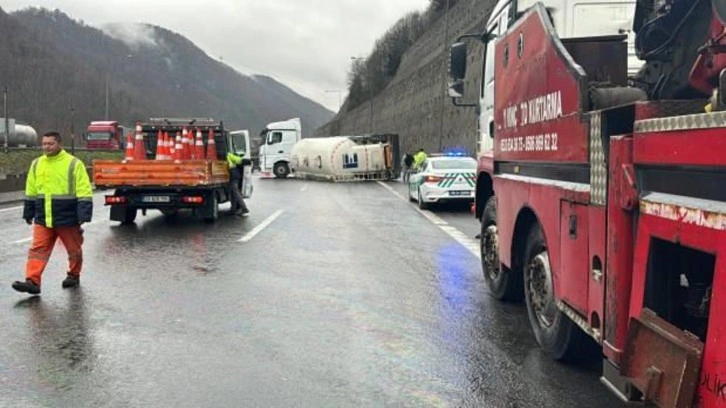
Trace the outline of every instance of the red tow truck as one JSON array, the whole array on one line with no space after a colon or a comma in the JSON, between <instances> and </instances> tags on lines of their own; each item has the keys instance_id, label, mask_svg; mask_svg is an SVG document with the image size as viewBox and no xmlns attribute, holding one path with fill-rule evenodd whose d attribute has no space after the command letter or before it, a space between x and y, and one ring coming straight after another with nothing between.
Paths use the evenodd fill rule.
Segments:
<instances>
[{"instance_id":1,"label":"red tow truck","mask_svg":"<svg viewBox=\"0 0 726 408\"><path fill-rule=\"evenodd\" d=\"M99 149L122 150L125 148L124 133L125 128L116 121L92 121L87 128L85 133L86 147L90 149Z\"/></svg>"},{"instance_id":2,"label":"red tow truck","mask_svg":"<svg viewBox=\"0 0 726 408\"><path fill-rule=\"evenodd\" d=\"M637 55L645 63L636 75L627 75L627 34L560 39L553 23L554 8L540 2L504 0L511 13L499 21L506 28L496 37L490 32L462 37L451 49L449 96L457 99L464 94L467 56L465 38L479 38L494 55L493 66L483 67L494 71L492 150L480 152L475 212L481 223L482 269L492 295L501 300L524 300L531 326L539 345L558 360L579 360L596 347L603 359L602 382L623 400L664 407L726 407L726 315L718 311L726 308L726 59L726 0L637 0L633 22Z\"/></svg>"}]
</instances>

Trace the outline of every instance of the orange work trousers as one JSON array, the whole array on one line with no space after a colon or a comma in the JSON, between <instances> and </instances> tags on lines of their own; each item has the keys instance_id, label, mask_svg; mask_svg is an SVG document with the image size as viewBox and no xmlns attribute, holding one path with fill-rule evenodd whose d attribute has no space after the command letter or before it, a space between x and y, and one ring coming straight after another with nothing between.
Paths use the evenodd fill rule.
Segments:
<instances>
[{"instance_id":1,"label":"orange work trousers","mask_svg":"<svg viewBox=\"0 0 726 408\"><path fill-rule=\"evenodd\" d=\"M81 272L82 262L82 250L83 238L80 226L68 226L49 228L34 223L33 230L33 236L26 266L26 279L29 279L40 286L42 273L46 267L56 242L59 237L67 250L69 266L67 274L79 276Z\"/></svg>"}]
</instances>

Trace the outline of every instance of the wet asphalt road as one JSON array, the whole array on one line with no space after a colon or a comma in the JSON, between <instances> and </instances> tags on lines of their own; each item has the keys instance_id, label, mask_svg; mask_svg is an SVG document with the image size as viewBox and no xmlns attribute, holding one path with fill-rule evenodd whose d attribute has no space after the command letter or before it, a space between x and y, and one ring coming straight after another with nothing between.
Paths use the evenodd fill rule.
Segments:
<instances>
[{"instance_id":1,"label":"wet asphalt road","mask_svg":"<svg viewBox=\"0 0 726 408\"><path fill-rule=\"evenodd\" d=\"M534 342L523 306L498 303L486 294L473 239L479 228L465 207L437 209L438 216L419 212L402 198L406 191L400 183L333 184L290 180L257 180L248 219L223 216L212 226L184 215L170 223L157 211L138 218L135 227L108 222L108 209L102 206L102 194L97 194L94 223L86 226L85 261L81 289L63 291L59 285L65 274L65 251L59 244L44 275L43 295L35 298L13 292L9 283L22 277L30 230L14 207L0 209L0 319L0 407L249 407L465 406L496 407L620 407L598 380L599 363L571 366L553 362Z\"/></svg>"}]
</instances>

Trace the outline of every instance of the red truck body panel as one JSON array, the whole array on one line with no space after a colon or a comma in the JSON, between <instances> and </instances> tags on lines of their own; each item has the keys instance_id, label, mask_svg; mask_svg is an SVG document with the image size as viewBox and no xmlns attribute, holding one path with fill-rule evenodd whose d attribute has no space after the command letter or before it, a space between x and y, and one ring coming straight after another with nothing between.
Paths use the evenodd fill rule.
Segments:
<instances>
[{"instance_id":1,"label":"red truck body panel","mask_svg":"<svg viewBox=\"0 0 726 408\"><path fill-rule=\"evenodd\" d=\"M653 101L629 102L598 110L592 107L587 91L591 82L600 82L625 66L588 59L587 47L614 47L619 42L612 38L559 40L540 3L522 16L496 44L495 121L496 137L493 156L484 152L479 158L480 178L490 176L496 197L499 261L511 270L516 265L523 224L534 219L540 226L546 242L558 308L601 345L604 356L620 370L620 374L660 406L726 407L726 346L723 339L726 316L719 313L726 305L726 183L726 171L726 114L703 114L703 101ZM706 334L692 335L675 319L650 309L660 308L654 288L670 277L654 258L671 246L697 252L699 262L714 258ZM620 43L619 53L607 57L625 61L625 45ZM683 284L672 293L685 292Z\"/></svg>"}]
</instances>

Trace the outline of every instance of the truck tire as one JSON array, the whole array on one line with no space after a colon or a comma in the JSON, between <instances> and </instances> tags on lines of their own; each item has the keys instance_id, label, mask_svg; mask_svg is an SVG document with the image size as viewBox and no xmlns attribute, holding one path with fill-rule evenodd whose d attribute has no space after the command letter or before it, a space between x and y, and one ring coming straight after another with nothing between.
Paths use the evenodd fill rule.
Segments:
<instances>
[{"instance_id":1,"label":"truck tire","mask_svg":"<svg viewBox=\"0 0 726 408\"><path fill-rule=\"evenodd\" d=\"M205 210L204 222L209 223L214 223L218 220L219 214L219 205L216 192L212 192L208 198L206 212Z\"/></svg>"},{"instance_id":2,"label":"truck tire","mask_svg":"<svg viewBox=\"0 0 726 408\"><path fill-rule=\"evenodd\" d=\"M275 175L276 178L285 178L289 175L290 171L288 166L287 163L281 162L274 164L274 166L273 171Z\"/></svg>"},{"instance_id":3,"label":"truck tire","mask_svg":"<svg viewBox=\"0 0 726 408\"><path fill-rule=\"evenodd\" d=\"M536 223L530 230L528 235L523 262L524 274L524 291L527 310L531 326L540 346L557 360L573 360L582 352L587 341L587 337L573 321L557 308L554 293L554 287L546 243L540 226Z\"/></svg>"},{"instance_id":4,"label":"truck tire","mask_svg":"<svg viewBox=\"0 0 726 408\"><path fill-rule=\"evenodd\" d=\"M480 240L480 248L482 271L486 282L493 297L499 300L506 301L514 301L521 300L522 290L523 286L521 273L516 273L509 269L504 267L500 262L498 252L498 230L496 222L496 196L491 196L487 201L482 214Z\"/></svg>"},{"instance_id":5,"label":"truck tire","mask_svg":"<svg viewBox=\"0 0 726 408\"><path fill-rule=\"evenodd\" d=\"M126 225L133 224L135 221L137 214L137 209L133 207L126 207L124 212L123 217L122 225Z\"/></svg>"}]
</instances>

